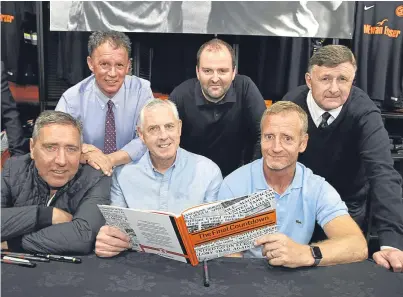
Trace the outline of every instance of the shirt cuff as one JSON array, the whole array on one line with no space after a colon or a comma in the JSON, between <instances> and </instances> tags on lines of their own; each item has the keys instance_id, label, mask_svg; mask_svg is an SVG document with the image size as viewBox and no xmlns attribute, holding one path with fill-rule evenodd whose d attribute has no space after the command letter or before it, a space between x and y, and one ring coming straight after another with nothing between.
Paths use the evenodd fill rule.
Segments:
<instances>
[{"instance_id":1,"label":"shirt cuff","mask_svg":"<svg viewBox=\"0 0 403 297\"><path fill-rule=\"evenodd\" d=\"M382 246L381 245L380 250L389 249L393 249L397 250L399 249L389 246Z\"/></svg>"},{"instance_id":2,"label":"shirt cuff","mask_svg":"<svg viewBox=\"0 0 403 297\"><path fill-rule=\"evenodd\" d=\"M38 210L37 225L37 230L39 230L52 225L53 211L53 207L39 206Z\"/></svg>"}]
</instances>

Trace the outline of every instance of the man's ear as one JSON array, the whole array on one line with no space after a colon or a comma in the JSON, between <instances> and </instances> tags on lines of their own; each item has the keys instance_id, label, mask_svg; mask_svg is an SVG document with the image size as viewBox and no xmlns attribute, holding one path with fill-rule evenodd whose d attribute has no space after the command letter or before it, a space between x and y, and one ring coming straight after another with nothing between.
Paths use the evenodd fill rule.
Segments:
<instances>
[{"instance_id":1,"label":"man's ear","mask_svg":"<svg viewBox=\"0 0 403 297\"><path fill-rule=\"evenodd\" d=\"M90 56L87 56L87 64L91 72L94 72L94 67L93 62Z\"/></svg>"},{"instance_id":2,"label":"man's ear","mask_svg":"<svg viewBox=\"0 0 403 297\"><path fill-rule=\"evenodd\" d=\"M305 76L306 85L307 85L310 90L311 88L311 82L312 80L311 75L310 73L306 73Z\"/></svg>"},{"instance_id":3,"label":"man's ear","mask_svg":"<svg viewBox=\"0 0 403 297\"><path fill-rule=\"evenodd\" d=\"M33 154L34 148L34 141L31 137L30 139L30 155L31 159L35 160L34 159L34 152Z\"/></svg>"},{"instance_id":4,"label":"man's ear","mask_svg":"<svg viewBox=\"0 0 403 297\"><path fill-rule=\"evenodd\" d=\"M137 129L137 133L142 142L145 144L144 140L144 136L143 132L140 127L141 126L137 126L136 131Z\"/></svg>"},{"instance_id":5,"label":"man's ear","mask_svg":"<svg viewBox=\"0 0 403 297\"><path fill-rule=\"evenodd\" d=\"M199 68L196 64L196 75L198 80L200 80L199 75Z\"/></svg>"},{"instance_id":6,"label":"man's ear","mask_svg":"<svg viewBox=\"0 0 403 297\"><path fill-rule=\"evenodd\" d=\"M305 133L302 137L302 138L299 149L299 153L303 153L306 150L309 137L308 133Z\"/></svg>"},{"instance_id":7,"label":"man's ear","mask_svg":"<svg viewBox=\"0 0 403 297\"><path fill-rule=\"evenodd\" d=\"M182 126L182 121L180 120L178 121L179 131L179 136L181 136Z\"/></svg>"},{"instance_id":8,"label":"man's ear","mask_svg":"<svg viewBox=\"0 0 403 297\"><path fill-rule=\"evenodd\" d=\"M232 79L233 81L237 73L237 68L235 65L233 73Z\"/></svg>"}]
</instances>

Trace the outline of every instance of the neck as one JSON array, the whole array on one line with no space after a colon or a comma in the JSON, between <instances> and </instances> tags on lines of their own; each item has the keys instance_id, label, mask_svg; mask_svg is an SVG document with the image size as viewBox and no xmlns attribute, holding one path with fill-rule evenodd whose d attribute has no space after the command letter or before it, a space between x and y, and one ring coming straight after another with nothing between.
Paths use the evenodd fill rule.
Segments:
<instances>
[{"instance_id":1,"label":"neck","mask_svg":"<svg viewBox=\"0 0 403 297\"><path fill-rule=\"evenodd\" d=\"M295 164L282 170L276 170L270 169L265 163L264 166L264 174L267 184L271 187L279 194L283 194L291 183L293 179L295 174L296 166Z\"/></svg>"},{"instance_id":2,"label":"neck","mask_svg":"<svg viewBox=\"0 0 403 297\"><path fill-rule=\"evenodd\" d=\"M103 94L110 99L112 99L116 94L117 93L111 94L107 93L102 90L99 86L95 80L95 84L99 91Z\"/></svg>"},{"instance_id":3,"label":"neck","mask_svg":"<svg viewBox=\"0 0 403 297\"><path fill-rule=\"evenodd\" d=\"M159 173L163 174L174 164L176 157L177 153L173 158L165 159L160 159L155 157L150 154L150 158L153 166Z\"/></svg>"}]
</instances>

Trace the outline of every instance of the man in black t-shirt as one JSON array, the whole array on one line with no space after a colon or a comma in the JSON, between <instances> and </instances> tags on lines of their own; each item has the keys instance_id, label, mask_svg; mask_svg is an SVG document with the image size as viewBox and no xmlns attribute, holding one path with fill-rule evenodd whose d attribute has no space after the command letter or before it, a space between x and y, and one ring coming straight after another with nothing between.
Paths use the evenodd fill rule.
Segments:
<instances>
[{"instance_id":1,"label":"man in black t-shirt","mask_svg":"<svg viewBox=\"0 0 403 297\"><path fill-rule=\"evenodd\" d=\"M375 105L364 91L352 85L355 77L356 63L353 53L347 47L339 45L328 45L318 50L311 58L305 78L307 86L301 86L285 95L284 100L292 101L301 106L308 114L308 129L309 139L306 151L299 156L299 161L309 168L316 174L322 176L337 190L349 209L349 213L366 233L371 222L371 212L377 228L381 249L373 254L373 259L379 264L387 268L392 268L396 272L403 272L403 222L402 179L399 174L393 167L393 162L390 151L388 134L384 127L379 109Z\"/></svg>"},{"instance_id":2,"label":"man in black t-shirt","mask_svg":"<svg viewBox=\"0 0 403 297\"><path fill-rule=\"evenodd\" d=\"M371 2L367 1L357 2L356 17L356 23L354 35L354 52L357 58L357 62L358 68L356 78L356 85L367 93L369 97L383 107L389 109L403 109L403 2L399 1Z\"/></svg>"},{"instance_id":3,"label":"man in black t-shirt","mask_svg":"<svg viewBox=\"0 0 403 297\"><path fill-rule=\"evenodd\" d=\"M181 139L181 147L191 152L202 155L214 161L221 169L224 177L245 163L261 156L260 149L260 119L266 107L262 96L256 86L249 77L236 74L235 54L231 46L227 43L218 39L213 39L202 45L197 53L196 78L187 80L174 89L169 98L177 105L180 117L183 123Z\"/></svg>"}]
</instances>

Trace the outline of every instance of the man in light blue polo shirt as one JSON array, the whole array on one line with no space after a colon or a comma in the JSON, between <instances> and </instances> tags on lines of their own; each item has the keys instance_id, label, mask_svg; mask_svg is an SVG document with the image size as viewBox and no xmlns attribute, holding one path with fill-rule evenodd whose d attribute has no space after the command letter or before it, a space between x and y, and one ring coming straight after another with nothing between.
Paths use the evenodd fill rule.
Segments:
<instances>
[{"instance_id":1,"label":"man in light blue polo shirt","mask_svg":"<svg viewBox=\"0 0 403 297\"><path fill-rule=\"evenodd\" d=\"M69 89L63 94L56 106L56 110L68 113L83 123L83 135L85 144L83 145L81 162L87 163L97 169L101 169L106 175L112 175L112 167L139 160L147 149L137 136L136 129L140 111L146 101L152 98L152 93L149 81L128 74L130 67L131 43L129 38L122 32L108 31L110 32L95 32L91 34L88 43L89 55L87 59L88 66L93 74Z\"/></svg>"},{"instance_id":2,"label":"man in light blue polo shirt","mask_svg":"<svg viewBox=\"0 0 403 297\"><path fill-rule=\"evenodd\" d=\"M216 201L218 192L222 181L222 176L219 168L214 162L203 156L191 153L179 147L181 131L181 124L175 104L167 100L153 99L146 104L140 114L140 119L138 130L140 138L147 145L148 150L138 163L131 163L116 169L113 175L111 193L111 205L146 210L153 210L171 212L178 214L188 208L201 204ZM114 256L129 248L129 237L117 228L103 225L97 237L95 253L99 256L104 257Z\"/></svg>"},{"instance_id":3,"label":"man in light blue polo shirt","mask_svg":"<svg viewBox=\"0 0 403 297\"><path fill-rule=\"evenodd\" d=\"M255 242L256 248L244 252L238 255L246 257L266 257L271 265L291 267L326 265L330 265L360 261L366 259L368 254L366 241L359 227L349 215L346 206L334 188L321 177L316 175L309 169L297 162L298 154L305 151L308 141L307 129L308 125L308 119L306 113L296 104L286 101L280 101L268 108L263 115L261 122L262 137L261 142L262 158L244 166L236 170L224 179L219 192L218 199L222 200L250 194L271 188L275 191L278 233L265 235ZM312 236L316 220L329 238L325 241L308 245Z\"/></svg>"}]
</instances>

